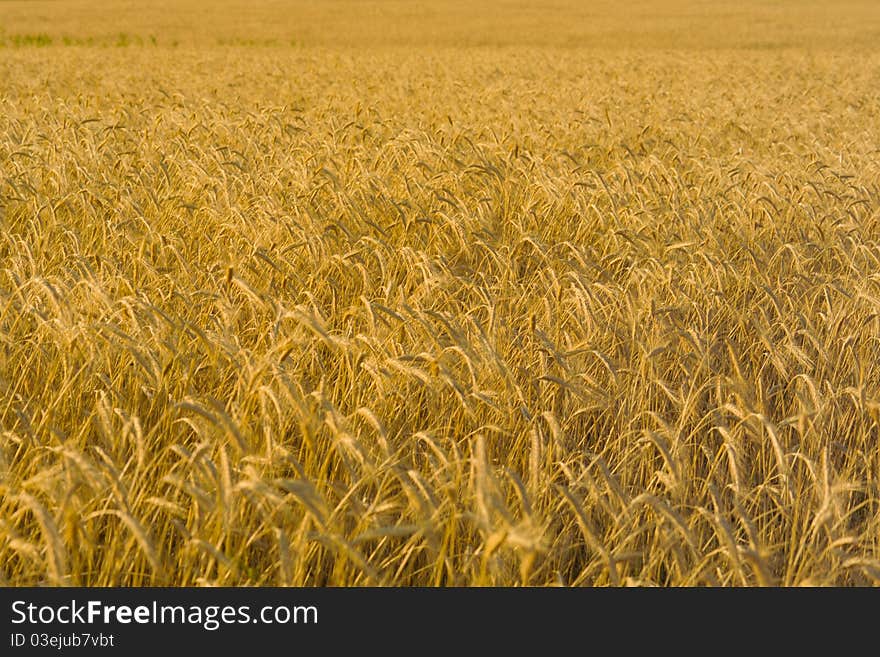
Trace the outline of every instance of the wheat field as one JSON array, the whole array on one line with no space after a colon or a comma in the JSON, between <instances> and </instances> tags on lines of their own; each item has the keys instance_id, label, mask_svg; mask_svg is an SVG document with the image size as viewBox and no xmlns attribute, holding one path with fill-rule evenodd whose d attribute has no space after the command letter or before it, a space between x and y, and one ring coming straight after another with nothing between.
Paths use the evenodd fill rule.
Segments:
<instances>
[{"instance_id":1,"label":"wheat field","mask_svg":"<svg viewBox=\"0 0 880 657\"><path fill-rule=\"evenodd\" d=\"M869 2L708 3L685 0L616 4L364 0L167 3L0 1L0 585L606 586L874 585L880 581L880 117L880 12Z\"/></svg>"}]
</instances>

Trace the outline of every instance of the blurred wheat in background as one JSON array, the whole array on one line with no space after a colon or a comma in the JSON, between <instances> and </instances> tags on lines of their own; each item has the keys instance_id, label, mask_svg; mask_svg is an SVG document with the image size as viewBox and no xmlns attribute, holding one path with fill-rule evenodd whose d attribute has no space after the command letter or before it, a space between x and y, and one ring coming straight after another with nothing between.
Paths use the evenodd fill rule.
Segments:
<instances>
[{"instance_id":1,"label":"blurred wheat in background","mask_svg":"<svg viewBox=\"0 0 880 657\"><path fill-rule=\"evenodd\" d=\"M755 2L549 3L368 0L165 2L7 0L0 7L0 585L870 585L880 581L880 53L880 12L872 2Z\"/></svg>"}]
</instances>

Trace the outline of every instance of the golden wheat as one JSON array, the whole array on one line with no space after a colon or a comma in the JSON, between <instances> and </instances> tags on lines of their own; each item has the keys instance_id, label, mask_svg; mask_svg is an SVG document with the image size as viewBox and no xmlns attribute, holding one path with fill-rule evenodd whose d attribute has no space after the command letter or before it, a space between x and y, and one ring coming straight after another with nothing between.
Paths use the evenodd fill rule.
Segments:
<instances>
[{"instance_id":1,"label":"golden wheat","mask_svg":"<svg viewBox=\"0 0 880 657\"><path fill-rule=\"evenodd\" d=\"M521 47L508 48L499 30L485 43L454 20L441 21L437 39L422 49L391 29L390 45L372 45L366 27L291 47L280 23L266 21L265 43L253 23L180 27L150 43L151 26L129 23L126 48L113 48L104 24L64 14L42 40L11 37L45 32L9 4L0 72L0 584L102 585L865 585L880 582L880 360L880 74L880 56L840 48L846 34L861 34L849 19L815 51L807 47L819 9L800 14L794 48L717 50L710 34L669 51L675 34L647 29L636 49L554 42L565 22L551 14ZM440 17L458 16L459 5L437 2ZM780 37L762 22L761 39Z\"/></svg>"}]
</instances>

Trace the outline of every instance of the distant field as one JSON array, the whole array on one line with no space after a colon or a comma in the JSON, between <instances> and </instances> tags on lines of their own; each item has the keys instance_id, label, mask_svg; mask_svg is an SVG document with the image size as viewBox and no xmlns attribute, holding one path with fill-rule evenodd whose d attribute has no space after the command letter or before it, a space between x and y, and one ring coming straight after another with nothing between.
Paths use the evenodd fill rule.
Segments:
<instances>
[{"instance_id":1,"label":"distant field","mask_svg":"<svg viewBox=\"0 0 880 657\"><path fill-rule=\"evenodd\" d=\"M450 2L54 2L2 0L0 9L0 585L874 585L880 581L880 92L880 12L873 3L719 2L602 3Z\"/></svg>"},{"instance_id":2,"label":"distant field","mask_svg":"<svg viewBox=\"0 0 880 657\"><path fill-rule=\"evenodd\" d=\"M205 46L229 43L347 47L524 46L628 49L635 48L708 49L745 48L874 49L880 36L880 13L874 0L841 0L833 3L820 0L634 0L630 2L557 0L534 2L526 0L319 0L153 0L147 3L130 0L0 0L0 26L9 37L46 35L55 43L117 43L120 33L133 42Z\"/></svg>"}]
</instances>

